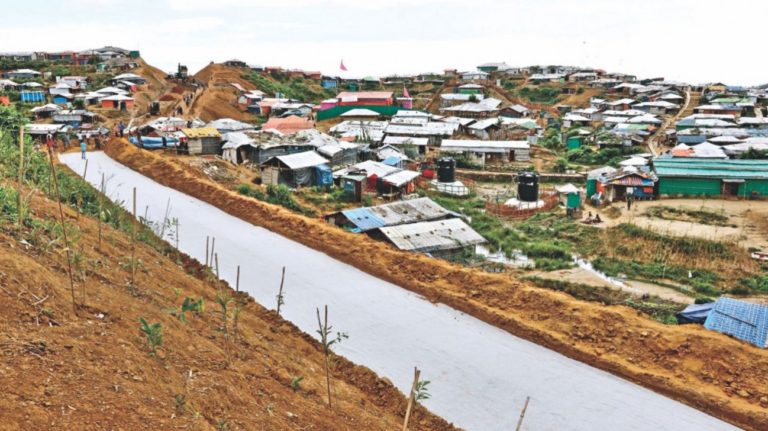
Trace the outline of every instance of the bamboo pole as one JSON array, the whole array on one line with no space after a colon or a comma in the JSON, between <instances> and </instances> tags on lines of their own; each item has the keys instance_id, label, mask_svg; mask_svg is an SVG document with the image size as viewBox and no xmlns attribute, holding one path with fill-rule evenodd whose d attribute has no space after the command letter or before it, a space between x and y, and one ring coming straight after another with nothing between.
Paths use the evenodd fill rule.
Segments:
<instances>
[{"instance_id":1,"label":"bamboo pole","mask_svg":"<svg viewBox=\"0 0 768 431\"><path fill-rule=\"evenodd\" d=\"M219 265L218 260L218 255L217 252L214 256L215 260L215 269L217 278L220 279Z\"/></svg>"},{"instance_id":2,"label":"bamboo pole","mask_svg":"<svg viewBox=\"0 0 768 431\"><path fill-rule=\"evenodd\" d=\"M277 298L277 312L278 316L280 315L281 307L283 304L283 291L285 276L285 266L283 266L282 271L281 281Z\"/></svg>"},{"instance_id":3,"label":"bamboo pole","mask_svg":"<svg viewBox=\"0 0 768 431\"><path fill-rule=\"evenodd\" d=\"M135 270L136 266L135 261L136 241L137 207L137 190L135 186L133 189L133 212L134 220L132 220L132 227L131 240L132 244L131 253L131 285L132 289L135 288Z\"/></svg>"},{"instance_id":4,"label":"bamboo pole","mask_svg":"<svg viewBox=\"0 0 768 431\"><path fill-rule=\"evenodd\" d=\"M329 352L328 335L328 308L325 304L324 313L324 319L321 323L319 307L317 310L317 316L319 328L319 332L321 336L321 340L324 348L325 360L326 382L327 386L328 404L330 410L332 407L331 391L330 376Z\"/></svg>"},{"instance_id":5,"label":"bamboo pole","mask_svg":"<svg viewBox=\"0 0 768 431\"><path fill-rule=\"evenodd\" d=\"M24 125L20 125L19 132L19 163L18 186L18 200L17 204L18 214L17 225L20 234L21 230L23 221L23 201L22 192L24 177Z\"/></svg>"},{"instance_id":6,"label":"bamboo pole","mask_svg":"<svg viewBox=\"0 0 768 431\"><path fill-rule=\"evenodd\" d=\"M516 427L516 431L520 431L523 423L524 417L526 413L530 398L530 396L529 395L526 399L524 406L522 410Z\"/></svg>"},{"instance_id":7,"label":"bamboo pole","mask_svg":"<svg viewBox=\"0 0 768 431\"><path fill-rule=\"evenodd\" d=\"M240 278L240 265L237 266L236 283L236 292L239 296L240 288L239 290Z\"/></svg>"},{"instance_id":8,"label":"bamboo pole","mask_svg":"<svg viewBox=\"0 0 768 431\"><path fill-rule=\"evenodd\" d=\"M212 266L214 264L215 248L215 237L212 237L211 248L211 253L210 260L209 260Z\"/></svg>"},{"instance_id":9,"label":"bamboo pole","mask_svg":"<svg viewBox=\"0 0 768 431\"><path fill-rule=\"evenodd\" d=\"M205 266L208 267L209 263L209 247L210 237L208 236L206 236L206 245L205 262Z\"/></svg>"},{"instance_id":10,"label":"bamboo pole","mask_svg":"<svg viewBox=\"0 0 768 431\"><path fill-rule=\"evenodd\" d=\"M403 424L402 431L407 431L412 409L414 402L416 389L419 381L420 375L420 370L416 367L414 367L414 377L408 400L405 416Z\"/></svg>"},{"instance_id":11,"label":"bamboo pole","mask_svg":"<svg viewBox=\"0 0 768 431\"><path fill-rule=\"evenodd\" d=\"M98 246L101 247L102 237L102 226L103 220L102 222L103 200L103 196L105 193L105 178L104 173L102 173L100 190L101 194L98 201L99 205L98 212Z\"/></svg>"},{"instance_id":12,"label":"bamboo pole","mask_svg":"<svg viewBox=\"0 0 768 431\"><path fill-rule=\"evenodd\" d=\"M56 175L55 166L53 160L53 152L51 148L48 149L51 171L51 175L53 182L55 192L55 196L58 206L60 219L66 254L71 296L73 309L74 314L77 316L77 310L71 259L71 254L64 221L64 214L59 193L58 182Z\"/></svg>"}]
</instances>

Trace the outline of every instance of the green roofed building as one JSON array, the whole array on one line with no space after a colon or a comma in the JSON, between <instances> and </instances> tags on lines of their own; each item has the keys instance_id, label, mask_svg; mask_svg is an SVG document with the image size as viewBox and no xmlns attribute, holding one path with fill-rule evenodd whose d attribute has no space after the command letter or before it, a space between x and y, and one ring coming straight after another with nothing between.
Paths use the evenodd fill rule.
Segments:
<instances>
[{"instance_id":1,"label":"green roofed building","mask_svg":"<svg viewBox=\"0 0 768 431\"><path fill-rule=\"evenodd\" d=\"M653 164L658 180L658 195L711 196L768 197L768 160L721 160L690 158L658 158L653 160Z\"/></svg>"}]
</instances>

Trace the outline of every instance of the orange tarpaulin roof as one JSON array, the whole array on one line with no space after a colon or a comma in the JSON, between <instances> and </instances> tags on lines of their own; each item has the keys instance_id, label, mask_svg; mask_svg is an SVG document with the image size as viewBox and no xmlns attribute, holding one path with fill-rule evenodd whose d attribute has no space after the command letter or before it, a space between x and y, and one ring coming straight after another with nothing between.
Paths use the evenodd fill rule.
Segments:
<instances>
[{"instance_id":1,"label":"orange tarpaulin roof","mask_svg":"<svg viewBox=\"0 0 768 431\"><path fill-rule=\"evenodd\" d=\"M273 129L278 131L281 133L288 135L296 133L302 130L311 129L314 127L314 122L308 119L296 116L290 116L285 118L270 118L262 127L263 130Z\"/></svg>"}]
</instances>

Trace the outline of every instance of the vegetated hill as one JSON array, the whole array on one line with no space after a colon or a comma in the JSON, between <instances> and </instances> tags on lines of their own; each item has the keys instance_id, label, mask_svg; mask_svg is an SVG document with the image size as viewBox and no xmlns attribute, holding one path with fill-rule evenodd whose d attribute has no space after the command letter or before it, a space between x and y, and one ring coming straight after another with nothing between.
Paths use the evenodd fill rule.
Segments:
<instances>
[{"instance_id":1,"label":"vegetated hill","mask_svg":"<svg viewBox=\"0 0 768 431\"><path fill-rule=\"evenodd\" d=\"M242 77L251 83L258 89L266 93L268 97L275 97L278 92L284 97L310 103L318 103L337 94L338 89L327 89L322 87L318 81L314 80L296 77L290 77L286 74L281 72L272 72L268 74L249 71L243 71Z\"/></svg>"},{"instance_id":2,"label":"vegetated hill","mask_svg":"<svg viewBox=\"0 0 768 431\"><path fill-rule=\"evenodd\" d=\"M160 241L147 226L138 229L134 261L131 242L132 218L105 199L101 211L97 192L63 167L57 176L63 201L74 204L63 208L66 229L60 229L57 205L40 190L30 191L30 183L47 186L48 170L44 155L32 152L25 197L27 212L20 230L15 224L17 184L12 181L12 169L18 153L7 141L0 144L0 172L4 175L0 189L0 307L0 406L4 429L120 429L339 430L391 430L400 427L406 400L390 383L338 356L333 359L333 409L327 407L322 347L316 341L262 306L215 280L211 271ZM410 427L422 430L452 430L452 426L419 407ZM151 356L147 339L139 329L139 318L161 325L163 342ZM63 232L67 231L75 290L70 290ZM186 311L181 319L181 304L188 298L205 303L199 311ZM226 321L216 297L230 299ZM105 221L100 242L98 220L88 216L101 213ZM136 268L135 283L131 283L131 267Z\"/></svg>"},{"instance_id":3,"label":"vegetated hill","mask_svg":"<svg viewBox=\"0 0 768 431\"><path fill-rule=\"evenodd\" d=\"M256 88L253 84L242 78L243 70L219 64L212 63L193 75L195 79L203 83L204 87L193 104L191 110L192 116L198 117L204 121L210 121L221 118L231 118L241 121L252 122L255 117L241 109L237 106L238 90L231 85L235 83L240 85L247 90L252 90Z\"/></svg>"}]
</instances>

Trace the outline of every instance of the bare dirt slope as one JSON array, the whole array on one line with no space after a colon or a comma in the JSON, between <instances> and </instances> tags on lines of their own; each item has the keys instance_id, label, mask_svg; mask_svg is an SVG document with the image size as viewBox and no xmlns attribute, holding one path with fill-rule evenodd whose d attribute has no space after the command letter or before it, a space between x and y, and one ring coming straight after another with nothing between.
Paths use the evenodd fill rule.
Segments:
<instances>
[{"instance_id":1,"label":"bare dirt slope","mask_svg":"<svg viewBox=\"0 0 768 431\"><path fill-rule=\"evenodd\" d=\"M154 248L139 242L135 253L139 263L135 288L129 287L128 255L131 248L129 236L107 227L101 244L97 243L97 222L64 208L74 246L77 302L84 292L86 305L78 308L78 317L72 311L65 259L56 235L44 229L55 225L56 206L39 194L32 194L33 227L24 229L21 241L14 225L4 221L0 228L0 354L0 429L7 430L147 430L170 429L211 430L398 430L406 400L390 383L340 357L333 359L334 409L326 407L322 347L306 334L244 296L236 332L230 314L226 338L221 311L215 300L218 291L235 297L235 292L219 283L198 264L159 242ZM163 343L156 357L149 356L147 345L138 328L140 316L162 324ZM451 426L419 407L411 427L420 430L453 430ZM202 314L186 313L186 324L170 313L171 308L178 310L185 297L205 299L205 310ZM304 377L295 389L290 386L293 378Z\"/></svg>"},{"instance_id":2,"label":"bare dirt slope","mask_svg":"<svg viewBox=\"0 0 768 431\"><path fill-rule=\"evenodd\" d=\"M117 141L108 147L108 154L122 163L164 184L203 200L241 218L312 247L371 274L453 307L522 337L645 386L745 428L757 430L768 426L768 353L723 335L692 326L666 326L623 306L605 306L579 301L565 294L536 288L507 276L480 272L419 255L402 253L389 246L292 213L284 209L242 196L188 172L182 165Z\"/></svg>"},{"instance_id":3,"label":"bare dirt slope","mask_svg":"<svg viewBox=\"0 0 768 431\"><path fill-rule=\"evenodd\" d=\"M207 66L193 76L205 85L202 92L197 98L191 109L191 115L200 118L204 121L210 121L221 118L231 118L241 121L253 121L253 116L237 107L238 90L230 84L237 83L247 90L256 89L253 84L241 77L242 73L240 69L212 63Z\"/></svg>"}]
</instances>

